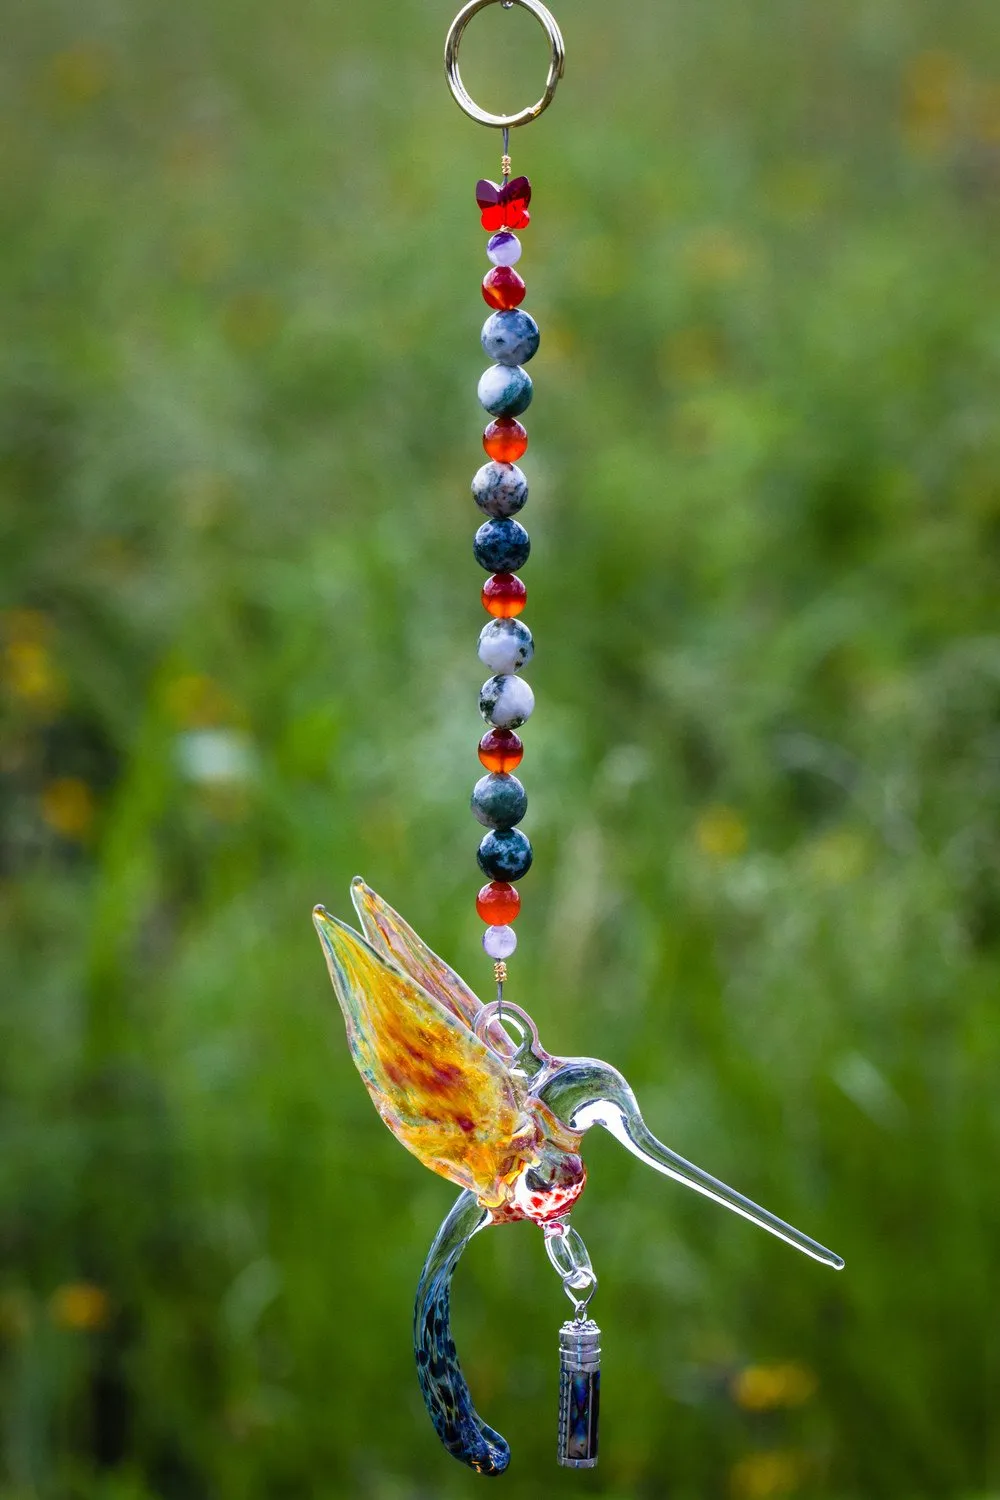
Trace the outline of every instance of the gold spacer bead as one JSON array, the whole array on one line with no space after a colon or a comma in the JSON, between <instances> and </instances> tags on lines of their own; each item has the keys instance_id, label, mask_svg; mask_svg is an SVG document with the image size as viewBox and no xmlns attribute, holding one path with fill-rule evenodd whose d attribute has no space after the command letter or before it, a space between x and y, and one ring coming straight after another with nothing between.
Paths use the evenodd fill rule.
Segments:
<instances>
[{"instance_id":1,"label":"gold spacer bead","mask_svg":"<svg viewBox=\"0 0 1000 1500\"><path fill-rule=\"evenodd\" d=\"M510 176L512 163L511 162L511 158L509 154L502 155L501 166L502 176L505 178Z\"/></svg>"},{"instance_id":2,"label":"gold spacer bead","mask_svg":"<svg viewBox=\"0 0 1000 1500\"><path fill-rule=\"evenodd\" d=\"M507 964L502 960L497 960L494 965L494 976L497 983L501 984L507 981Z\"/></svg>"}]
</instances>

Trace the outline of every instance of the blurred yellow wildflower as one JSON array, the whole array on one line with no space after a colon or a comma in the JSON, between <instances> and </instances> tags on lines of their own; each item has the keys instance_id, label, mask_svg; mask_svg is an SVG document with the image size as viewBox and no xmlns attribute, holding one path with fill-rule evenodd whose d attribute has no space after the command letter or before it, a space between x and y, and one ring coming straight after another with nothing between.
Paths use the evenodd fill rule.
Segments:
<instances>
[{"instance_id":1,"label":"blurred yellow wildflower","mask_svg":"<svg viewBox=\"0 0 1000 1500\"><path fill-rule=\"evenodd\" d=\"M208 675L191 673L179 676L168 683L165 690L166 709L170 717L178 727L188 729L214 728L230 723L237 717L234 700L224 687Z\"/></svg>"},{"instance_id":2,"label":"blurred yellow wildflower","mask_svg":"<svg viewBox=\"0 0 1000 1500\"><path fill-rule=\"evenodd\" d=\"M852 828L834 828L822 834L810 842L804 850L804 860L808 873L821 884L832 885L847 884L858 878L865 872L870 860L870 844L862 832Z\"/></svg>"},{"instance_id":3,"label":"blurred yellow wildflower","mask_svg":"<svg viewBox=\"0 0 1000 1500\"><path fill-rule=\"evenodd\" d=\"M818 1387L817 1376L806 1366L796 1361L769 1365L751 1365L739 1371L732 1381L731 1390L735 1403L746 1411L763 1411L804 1405L814 1396Z\"/></svg>"},{"instance_id":4,"label":"blurred yellow wildflower","mask_svg":"<svg viewBox=\"0 0 1000 1500\"><path fill-rule=\"evenodd\" d=\"M38 705L51 704L58 696L56 673L46 647L39 642L22 640L9 643L5 651L5 675L7 684L14 695Z\"/></svg>"},{"instance_id":5,"label":"blurred yellow wildflower","mask_svg":"<svg viewBox=\"0 0 1000 1500\"><path fill-rule=\"evenodd\" d=\"M797 1489L802 1478L805 1466L801 1455L791 1451L771 1451L748 1454L734 1465L730 1474L730 1487L735 1500L767 1500L771 1497L790 1494Z\"/></svg>"},{"instance_id":6,"label":"blurred yellow wildflower","mask_svg":"<svg viewBox=\"0 0 1000 1500\"><path fill-rule=\"evenodd\" d=\"M51 621L38 610L11 610L4 615L2 621L4 639L2 669L4 685L12 696L20 700L36 717L49 718L64 701L65 691L62 675L51 654L50 643L54 632Z\"/></svg>"},{"instance_id":7,"label":"blurred yellow wildflower","mask_svg":"<svg viewBox=\"0 0 1000 1500\"><path fill-rule=\"evenodd\" d=\"M724 364L724 353L718 333L710 327L692 326L675 331L666 341L661 352L660 369L662 378L669 383L675 382L694 383L711 379L718 375Z\"/></svg>"},{"instance_id":8,"label":"blurred yellow wildflower","mask_svg":"<svg viewBox=\"0 0 1000 1500\"><path fill-rule=\"evenodd\" d=\"M110 58L104 49L94 44L81 42L54 55L48 64L48 77L54 97L60 105L78 109L89 105L108 89L111 73Z\"/></svg>"},{"instance_id":9,"label":"blurred yellow wildflower","mask_svg":"<svg viewBox=\"0 0 1000 1500\"><path fill-rule=\"evenodd\" d=\"M87 783L76 777L64 777L53 780L44 787L41 794L41 812L45 823L63 838L69 840L84 840L90 832L94 821L96 806L93 792Z\"/></svg>"},{"instance_id":10,"label":"blurred yellow wildflower","mask_svg":"<svg viewBox=\"0 0 1000 1500\"><path fill-rule=\"evenodd\" d=\"M748 246L726 228L712 227L695 233L685 247L684 260L693 279L704 284L722 284L740 279L747 271L751 258Z\"/></svg>"},{"instance_id":11,"label":"blurred yellow wildflower","mask_svg":"<svg viewBox=\"0 0 1000 1500\"><path fill-rule=\"evenodd\" d=\"M695 826L695 838L701 852L715 860L732 860L744 852L748 841L748 830L744 818L734 809L721 804L707 809L700 815Z\"/></svg>"},{"instance_id":12,"label":"blurred yellow wildflower","mask_svg":"<svg viewBox=\"0 0 1000 1500\"><path fill-rule=\"evenodd\" d=\"M956 105L965 77L965 67L960 59L944 51L936 50L921 53L907 63L903 76L902 122L904 134L910 145L918 149L935 149L942 145L952 133L956 120Z\"/></svg>"},{"instance_id":13,"label":"blurred yellow wildflower","mask_svg":"<svg viewBox=\"0 0 1000 1500\"><path fill-rule=\"evenodd\" d=\"M767 173L762 186L762 196L770 208L787 222L798 224L808 223L821 215L836 184L830 164L813 159L792 158L779 160Z\"/></svg>"},{"instance_id":14,"label":"blurred yellow wildflower","mask_svg":"<svg viewBox=\"0 0 1000 1500\"><path fill-rule=\"evenodd\" d=\"M257 291L242 293L230 299L223 309L222 316L223 332L230 342L242 350L253 351L271 342L279 331L281 319L281 310L276 300L266 292Z\"/></svg>"},{"instance_id":15,"label":"blurred yellow wildflower","mask_svg":"<svg viewBox=\"0 0 1000 1500\"><path fill-rule=\"evenodd\" d=\"M62 1285L55 1290L50 1298L49 1309L52 1320L59 1327L79 1332L96 1331L106 1326L110 1316L110 1301L105 1291L93 1283L77 1282Z\"/></svg>"}]
</instances>

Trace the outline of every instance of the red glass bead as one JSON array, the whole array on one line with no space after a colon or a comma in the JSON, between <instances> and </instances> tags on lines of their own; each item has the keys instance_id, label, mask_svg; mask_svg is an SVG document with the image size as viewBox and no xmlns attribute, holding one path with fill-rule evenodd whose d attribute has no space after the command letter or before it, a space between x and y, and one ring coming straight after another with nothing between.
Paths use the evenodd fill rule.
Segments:
<instances>
[{"instance_id":1,"label":"red glass bead","mask_svg":"<svg viewBox=\"0 0 1000 1500\"><path fill-rule=\"evenodd\" d=\"M525 607L527 594L526 587L517 575L508 573L498 573L491 576L483 587L481 595L482 603L487 612L496 618L512 618L520 614Z\"/></svg>"},{"instance_id":2,"label":"red glass bead","mask_svg":"<svg viewBox=\"0 0 1000 1500\"><path fill-rule=\"evenodd\" d=\"M508 729L494 728L484 735L478 746L478 757L487 771L498 774L510 773L516 769L523 757L523 743L517 734Z\"/></svg>"},{"instance_id":3,"label":"red glass bead","mask_svg":"<svg viewBox=\"0 0 1000 1500\"><path fill-rule=\"evenodd\" d=\"M490 926L506 925L516 919L520 909L520 897L516 888L507 882L491 882L480 889L476 902L477 912L481 919Z\"/></svg>"},{"instance_id":4,"label":"red glass bead","mask_svg":"<svg viewBox=\"0 0 1000 1500\"><path fill-rule=\"evenodd\" d=\"M483 434L483 447L490 458L502 463L515 463L524 455L528 445L527 431L515 417L499 417L490 422Z\"/></svg>"},{"instance_id":5,"label":"red glass bead","mask_svg":"<svg viewBox=\"0 0 1000 1500\"><path fill-rule=\"evenodd\" d=\"M492 308L499 310L510 310L516 308L524 299L526 292L526 285L521 276L510 266L494 266L483 279L482 288L483 297Z\"/></svg>"}]
</instances>

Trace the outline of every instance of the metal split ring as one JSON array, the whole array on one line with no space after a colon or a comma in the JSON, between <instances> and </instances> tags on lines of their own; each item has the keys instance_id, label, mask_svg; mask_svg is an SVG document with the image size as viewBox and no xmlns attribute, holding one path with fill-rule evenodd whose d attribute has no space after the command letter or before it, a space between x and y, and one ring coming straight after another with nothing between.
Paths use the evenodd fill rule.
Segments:
<instances>
[{"instance_id":1,"label":"metal split ring","mask_svg":"<svg viewBox=\"0 0 1000 1500\"><path fill-rule=\"evenodd\" d=\"M562 1278L562 1282L564 1293L574 1305L574 1315L577 1321L582 1321L586 1318L589 1304L597 1290L598 1281L597 1275L590 1271L588 1284L582 1287L572 1285L580 1273L570 1273Z\"/></svg>"},{"instance_id":2,"label":"metal split ring","mask_svg":"<svg viewBox=\"0 0 1000 1500\"><path fill-rule=\"evenodd\" d=\"M546 32L550 46L550 60L544 93L535 104L511 115L493 114L481 108L471 97L461 78L458 62L460 44L467 25L476 14L498 0L470 0L456 15L448 31L445 47L445 67L450 89L456 101L464 112L479 123L495 128L508 129L529 123L538 117L552 101L558 83L564 72L565 46L560 29L553 15L540 0L499 0L508 9L513 4L519 5L535 17Z\"/></svg>"}]
</instances>

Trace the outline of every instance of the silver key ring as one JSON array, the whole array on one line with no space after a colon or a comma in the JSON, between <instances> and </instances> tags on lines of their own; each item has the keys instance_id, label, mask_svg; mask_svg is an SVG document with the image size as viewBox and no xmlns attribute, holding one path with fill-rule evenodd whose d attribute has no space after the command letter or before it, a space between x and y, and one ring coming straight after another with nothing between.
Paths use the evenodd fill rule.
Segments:
<instances>
[{"instance_id":1,"label":"silver key ring","mask_svg":"<svg viewBox=\"0 0 1000 1500\"><path fill-rule=\"evenodd\" d=\"M473 100L461 78L458 62L460 44L467 25L477 13L498 0L470 0L456 15L448 31L445 47L445 65L449 86L454 98L464 112L479 123L494 128L508 129L529 123L538 117L552 101L558 82L563 75L565 59L565 44L559 27L553 15L540 0L499 0L508 9L513 4L521 6L537 19L545 31L550 45L550 60L544 93L535 104L515 114L499 115L484 110Z\"/></svg>"}]
</instances>

